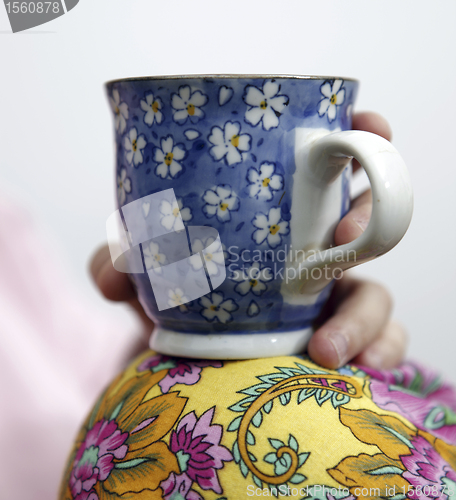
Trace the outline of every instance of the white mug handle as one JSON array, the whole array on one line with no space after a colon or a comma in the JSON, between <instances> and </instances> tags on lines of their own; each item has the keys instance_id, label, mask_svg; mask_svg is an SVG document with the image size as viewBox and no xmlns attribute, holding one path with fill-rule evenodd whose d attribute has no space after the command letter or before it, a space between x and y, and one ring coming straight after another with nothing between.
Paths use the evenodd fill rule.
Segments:
<instances>
[{"instance_id":1,"label":"white mug handle","mask_svg":"<svg viewBox=\"0 0 456 500\"><path fill-rule=\"evenodd\" d=\"M330 134L315 140L310 146L309 157L309 173L316 183L329 185L342 171L350 158L354 157L362 165L371 183L373 205L371 218L368 226L362 235L350 243L328 249L319 253L316 259L313 255L312 262L305 260L297 265L297 282L300 293L311 294L319 292L332 280L339 269L342 271L373 259L391 250L403 237L410 223L413 209L413 195L409 174L402 158L389 141L377 135L362 131L345 131ZM316 269L325 272L312 272Z\"/></svg>"}]
</instances>

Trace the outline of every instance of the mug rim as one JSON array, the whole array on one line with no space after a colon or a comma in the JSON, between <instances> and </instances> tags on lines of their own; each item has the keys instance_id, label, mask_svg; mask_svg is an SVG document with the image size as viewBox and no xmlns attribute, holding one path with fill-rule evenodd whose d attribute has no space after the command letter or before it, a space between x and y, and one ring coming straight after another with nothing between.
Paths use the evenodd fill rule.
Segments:
<instances>
[{"instance_id":1,"label":"mug rim","mask_svg":"<svg viewBox=\"0 0 456 500\"><path fill-rule=\"evenodd\" d=\"M341 80L354 82L359 84L359 80L355 78L345 77L323 76L313 75L300 75L278 74L187 74L183 75L164 75L135 77L129 77L109 80L105 83L106 87L117 83L132 82L168 80L180 80L203 79L217 79L221 80L226 79L236 79L240 80L245 79L276 79L291 80L295 79L302 80L319 80L323 81L340 79Z\"/></svg>"}]
</instances>

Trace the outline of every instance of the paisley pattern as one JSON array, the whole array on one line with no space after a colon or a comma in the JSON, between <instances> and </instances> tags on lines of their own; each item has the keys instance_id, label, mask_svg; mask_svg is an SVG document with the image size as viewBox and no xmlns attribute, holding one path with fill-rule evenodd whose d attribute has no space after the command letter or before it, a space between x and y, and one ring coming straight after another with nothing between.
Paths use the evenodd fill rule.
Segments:
<instances>
[{"instance_id":1,"label":"paisley pattern","mask_svg":"<svg viewBox=\"0 0 456 500\"><path fill-rule=\"evenodd\" d=\"M60 500L164 499L169 500L237 500L251 496L288 497L293 499L354 500L359 498L400 500L411 499L453 499L456 493L456 391L432 373L414 364L407 364L392 372L379 372L351 365L337 370L322 369L307 358L295 356L241 361L209 361L174 358L147 351L113 381L97 403L81 429L69 458L60 493Z\"/></svg>"}]
</instances>

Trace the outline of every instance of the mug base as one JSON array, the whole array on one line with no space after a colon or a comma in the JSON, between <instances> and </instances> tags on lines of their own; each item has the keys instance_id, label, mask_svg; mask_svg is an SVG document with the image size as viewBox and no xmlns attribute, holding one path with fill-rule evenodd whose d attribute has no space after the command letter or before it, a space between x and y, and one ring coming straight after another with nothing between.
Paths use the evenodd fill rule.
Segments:
<instances>
[{"instance_id":1,"label":"mug base","mask_svg":"<svg viewBox=\"0 0 456 500\"><path fill-rule=\"evenodd\" d=\"M151 349L160 353L173 356L204 359L217 359L221 360L236 359L249 359L298 354L303 354L313 332L311 327L286 332L246 334L208 334L180 333L157 326L152 333L150 344Z\"/></svg>"}]
</instances>

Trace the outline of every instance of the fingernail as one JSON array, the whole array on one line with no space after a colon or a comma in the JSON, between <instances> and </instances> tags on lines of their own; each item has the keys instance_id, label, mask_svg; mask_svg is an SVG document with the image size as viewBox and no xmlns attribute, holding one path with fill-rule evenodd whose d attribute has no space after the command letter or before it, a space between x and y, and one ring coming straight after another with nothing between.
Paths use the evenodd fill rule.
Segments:
<instances>
[{"instance_id":1,"label":"fingernail","mask_svg":"<svg viewBox=\"0 0 456 500\"><path fill-rule=\"evenodd\" d=\"M357 226L364 232L367 227L369 223L369 221L368 219L358 218L357 219L353 219Z\"/></svg>"},{"instance_id":2,"label":"fingernail","mask_svg":"<svg viewBox=\"0 0 456 500\"><path fill-rule=\"evenodd\" d=\"M346 358L348 350L348 344L346 336L340 332L331 332L326 336L331 343L338 357L338 366L340 366L346 362Z\"/></svg>"}]
</instances>

